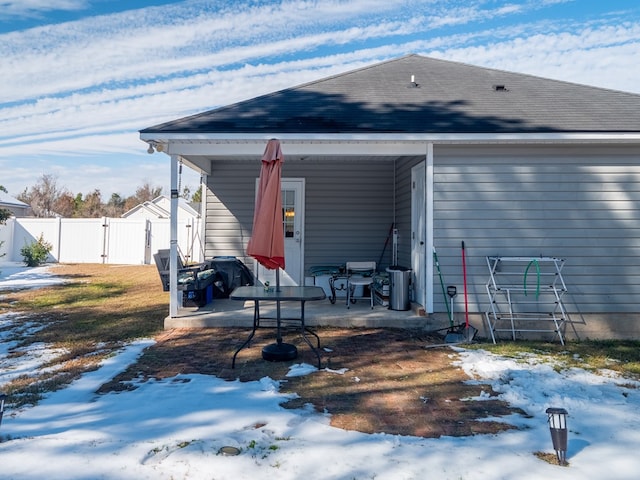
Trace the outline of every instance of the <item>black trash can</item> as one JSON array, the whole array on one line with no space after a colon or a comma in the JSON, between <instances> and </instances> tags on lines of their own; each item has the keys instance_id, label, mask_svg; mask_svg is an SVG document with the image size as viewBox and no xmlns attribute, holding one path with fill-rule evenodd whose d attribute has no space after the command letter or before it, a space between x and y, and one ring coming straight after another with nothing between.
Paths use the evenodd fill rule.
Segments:
<instances>
[{"instance_id":1,"label":"black trash can","mask_svg":"<svg viewBox=\"0 0 640 480\"><path fill-rule=\"evenodd\" d=\"M389 274L390 283L389 302L389 309L396 310L409 310L410 308L409 288L411 276L411 269L401 266L389 266L386 270Z\"/></svg>"}]
</instances>

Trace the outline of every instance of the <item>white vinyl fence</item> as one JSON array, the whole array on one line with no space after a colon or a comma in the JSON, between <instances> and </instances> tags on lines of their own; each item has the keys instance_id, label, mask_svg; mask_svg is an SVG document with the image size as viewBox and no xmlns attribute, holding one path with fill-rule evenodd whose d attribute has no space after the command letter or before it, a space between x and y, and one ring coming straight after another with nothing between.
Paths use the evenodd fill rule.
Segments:
<instances>
[{"instance_id":1,"label":"white vinyl fence","mask_svg":"<svg viewBox=\"0 0 640 480\"><path fill-rule=\"evenodd\" d=\"M160 249L168 249L170 245L170 226L169 219L115 218L104 217L84 219L56 218L10 218L5 225L0 225L0 243L4 242L0 248L0 261L19 262L23 260L20 250L38 239L41 235L53 246L48 261L64 263L146 264L153 263L153 253ZM199 219L194 217L178 222L178 248L186 260L203 261L203 252L199 233L200 229Z\"/></svg>"}]
</instances>

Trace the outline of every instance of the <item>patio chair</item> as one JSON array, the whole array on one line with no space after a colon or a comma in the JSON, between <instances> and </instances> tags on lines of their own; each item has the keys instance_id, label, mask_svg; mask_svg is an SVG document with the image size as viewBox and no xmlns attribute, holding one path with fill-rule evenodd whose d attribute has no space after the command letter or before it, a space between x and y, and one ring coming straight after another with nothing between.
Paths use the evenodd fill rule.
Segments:
<instances>
[{"instance_id":1,"label":"patio chair","mask_svg":"<svg viewBox=\"0 0 640 480\"><path fill-rule=\"evenodd\" d=\"M363 289L363 296L365 287L369 288L369 294L372 310L374 306L374 299L373 276L376 271L376 261L366 261L362 262L346 262L347 286L347 308L350 308L350 304L355 302L356 299L355 294L356 287L361 286ZM367 298L365 296L358 298Z\"/></svg>"}]
</instances>

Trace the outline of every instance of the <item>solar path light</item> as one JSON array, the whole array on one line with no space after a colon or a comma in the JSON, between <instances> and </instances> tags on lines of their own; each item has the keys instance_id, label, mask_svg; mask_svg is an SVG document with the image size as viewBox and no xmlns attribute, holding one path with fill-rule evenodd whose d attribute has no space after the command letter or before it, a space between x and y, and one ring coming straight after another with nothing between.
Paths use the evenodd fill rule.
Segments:
<instances>
[{"instance_id":1,"label":"solar path light","mask_svg":"<svg viewBox=\"0 0 640 480\"><path fill-rule=\"evenodd\" d=\"M551 407L546 410L553 446L556 453L557 459L560 465L567 465L566 457L568 438L568 433L566 420L568 413L565 408L555 408Z\"/></svg>"}]
</instances>

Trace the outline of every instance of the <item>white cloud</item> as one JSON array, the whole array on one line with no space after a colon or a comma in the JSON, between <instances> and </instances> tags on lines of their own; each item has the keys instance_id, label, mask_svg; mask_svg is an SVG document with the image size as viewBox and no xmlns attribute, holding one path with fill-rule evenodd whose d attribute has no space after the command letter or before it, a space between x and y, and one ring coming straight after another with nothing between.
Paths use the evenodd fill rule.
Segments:
<instances>
[{"instance_id":1,"label":"white cloud","mask_svg":"<svg viewBox=\"0 0 640 480\"><path fill-rule=\"evenodd\" d=\"M96 91L77 92L67 96L45 97L34 102L5 108L0 123L1 131L13 141L22 134L28 136L45 133L68 132L87 135L96 129L133 128L141 128L145 121L153 122L158 118L166 118L221 105L313 79L327 72L328 63L326 57L313 57L303 62L298 61L264 64L155 80L151 83ZM393 46L394 52L384 52L384 47L373 54L367 49L355 51L338 62L335 56L331 58L334 72L351 68L356 59L360 61L419 49L444 57L500 68L515 68L519 71L555 71L554 76L579 81L579 75L570 72L584 73L574 59L582 58L594 66L605 60L612 69L617 58L611 56L607 49L614 48L632 55L640 36L640 24L626 26L606 27L600 30L588 30L574 34L537 35L488 44L478 47L464 45L471 37L441 39L440 45L462 43L462 47L449 49L440 53L428 51L437 47L431 40L424 42L410 42ZM221 63L243 56L243 50L263 50L265 57L274 46L268 43L257 48L241 47L210 55ZM618 69L625 68L630 72L627 57L619 56ZM274 47L276 51L286 50L288 46ZM635 81L629 87L636 88Z\"/></svg>"},{"instance_id":2,"label":"white cloud","mask_svg":"<svg viewBox=\"0 0 640 480\"><path fill-rule=\"evenodd\" d=\"M38 17L41 13L59 10L81 10L88 7L88 2L84 0L9 0L1 2L0 19L4 18L19 17Z\"/></svg>"},{"instance_id":3,"label":"white cloud","mask_svg":"<svg viewBox=\"0 0 640 480\"><path fill-rule=\"evenodd\" d=\"M22 191L27 172L12 168L16 158L37 162L46 159L63 174L84 175L63 161L67 157L90 163L100 156L118 155L144 159L144 144L138 140L138 130L161 122L260 95L405 54L416 53L490 67L640 93L637 81L640 71L640 23L636 10L588 17L585 21L541 16L556 4L573 5L565 0L496 2L492 1L454 2L450 0L287 1L281 2L236 2L224 8L203 0L194 0L61 23L0 35L0 162L9 162L10 181L2 179L2 184ZM86 2L31 2L29 8L84 8ZM84 185L95 180L84 176ZM8 2L13 9L20 2Z\"/></svg>"},{"instance_id":4,"label":"white cloud","mask_svg":"<svg viewBox=\"0 0 640 480\"><path fill-rule=\"evenodd\" d=\"M629 23L625 25L611 26L606 25L600 28L588 28L581 31L521 36L509 40L476 46L445 49L429 53L435 56L447 59L562 80L637 93L640 93L640 85L637 80L640 69L640 23Z\"/></svg>"}]
</instances>

